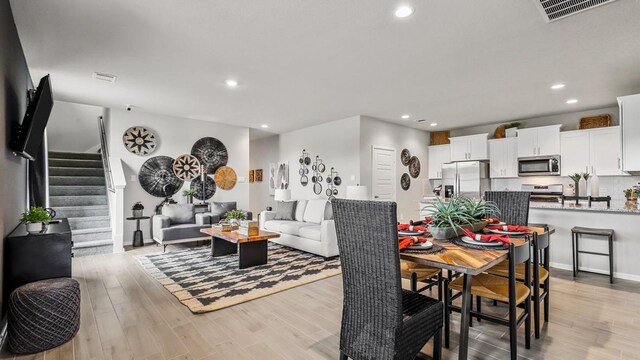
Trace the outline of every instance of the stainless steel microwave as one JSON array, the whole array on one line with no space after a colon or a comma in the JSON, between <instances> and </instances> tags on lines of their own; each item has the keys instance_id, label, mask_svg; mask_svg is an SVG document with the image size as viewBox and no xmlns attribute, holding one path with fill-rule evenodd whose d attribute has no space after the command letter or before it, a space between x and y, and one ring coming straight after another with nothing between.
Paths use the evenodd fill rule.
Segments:
<instances>
[{"instance_id":1,"label":"stainless steel microwave","mask_svg":"<svg viewBox=\"0 0 640 360\"><path fill-rule=\"evenodd\" d=\"M518 158L518 176L559 176L561 171L560 168L560 157L558 154L553 156L546 156L523 158Z\"/></svg>"}]
</instances>

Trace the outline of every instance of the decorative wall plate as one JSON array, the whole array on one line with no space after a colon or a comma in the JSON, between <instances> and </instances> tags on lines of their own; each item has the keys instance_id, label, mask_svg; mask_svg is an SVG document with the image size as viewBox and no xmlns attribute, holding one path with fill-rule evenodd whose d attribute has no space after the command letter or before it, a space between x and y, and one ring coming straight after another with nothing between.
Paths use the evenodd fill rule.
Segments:
<instances>
[{"instance_id":1,"label":"decorative wall plate","mask_svg":"<svg viewBox=\"0 0 640 360\"><path fill-rule=\"evenodd\" d=\"M173 171L173 167L174 159L167 156L157 156L151 158L144 162L139 171L138 178L140 184L145 191L150 194L157 197L168 197L176 194L183 185L184 181L178 178Z\"/></svg>"},{"instance_id":2,"label":"decorative wall plate","mask_svg":"<svg viewBox=\"0 0 640 360\"><path fill-rule=\"evenodd\" d=\"M196 178L200 173L200 163L198 159L194 156L189 154L185 154L177 157L173 164L173 170L176 176L180 179L186 181L190 181Z\"/></svg>"},{"instance_id":3,"label":"decorative wall plate","mask_svg":"<svg viewBox=\"0 0 640 360\"><path fill-rule=\"evenodd\" d=\"M224 144L218 139L211 137L205 137L196 141L192 147L191 154L195 156L206 169L208 174L214 174L217 169L227 164L228 160L228 153Z\"/></svg>"},{"instance_id":4,"label":"decorative wall plate","mask_svg":"<svg viewBox=\"0 0 640 360\"><path fill-rule=\"evenodd\" d=\"M254 170L250 170L249 173L249 182L252 183L254 182Z\"/></svg>"},{"instance_id":5,"label":"decorative wall plate","mask_svg":"<svg viewBox=\"0 0 640 360\"><path fill-rule=\"evenodd\" d=\"M408 166L409 164L411 159L411 155L408 149L407 150L406 148L401 151L401 162L404 166Z\"/></svg>"},{"instance_id":6,"label":"decorative wall plate","mask_svg":"<svg viewBox=\"0 0 640 360\"><path fill-rule=\"evenodd\" d=\"M308 177L306 175L303 175L302 177L301 175L300 182L302 186L307 186L307 185L309 181Z\"/></svg>"},{"instance_id":7,"label":"decorative wall plate","mask_svg":"<svg viewBox=\"0 0 640 360\"><path fill-rule=\"evenodd\" d=\"M237 180L237 175L235 171L231 167L227 166L223 166L217 169L214 175L214 180L218 188L225 190L229 190L233 188L236 184Z\"/></svg>"},{"instance_id":8,"label":"decorative wall plate","mask_svg":"<svg viewBox=\"0 0 640 360\"><path fill-rule=\"evenodd\" d=\"M156 135L148 129L143 127L138 126L127 129L123 135L123 143L129 152L141 156L145 156L151 154L155 149L157 145Z\"/></svg>"},{"instance_id":9,"label":"decorative wall plate","mask_svg":"<svg viewBox=\"0 0 640 360\"><path fill-rule=\"evenodd\" d=\"M316 195L320 195L322 192L322 184L318 182L316 182L313 187L314 192Z\"/></svg>"},{"instance_id":10,"label":"decorative wall plate","mask_svg":"<svg viewBox=\"0 0 640 360\"><path fill-rule=\"evenodd\" d=\"M409 163L409 173L411 177L416 178L420 175L421 169L421 165L419 160L416 156L412 156Z\"/></svg>"},{"instance_id":11,"label":"decorative wall plate","mask_svg":"<svg viewBox=\"0 0 640 360\"><path fill-rule=\"evenodd\" d=\"M263 170L261 169L256 169L255 172L255 178L257 182L262 182L263 180Z\"/></svg>"},{"instance_id":12,"label":"decorative wall plate","mask_svg":"<svg viewBox=\"0 0 640 360\"><path fill-rule=\"evenodd\" d=\"M204 191L205 195L204 199L202 195L203 193L203 189L201 177L198 177L191 182L190 188L197 193L193 197L199 200L205 201L211 198L215 194L216 190L216 185L213 179L209 176L205 176L205 187Z\"/></svg>"},{"instance_id":13,"label":"decorative wall plate","mask_svg":"<svg viewBox=\"0 0 640 360\"><path fill-rule=\"evenodd\" d=\"M411 179L408 173L403 173L400 180L401 188L406 191L407 190L411 187L410 186Z\"/></svg>"}]
</instances>

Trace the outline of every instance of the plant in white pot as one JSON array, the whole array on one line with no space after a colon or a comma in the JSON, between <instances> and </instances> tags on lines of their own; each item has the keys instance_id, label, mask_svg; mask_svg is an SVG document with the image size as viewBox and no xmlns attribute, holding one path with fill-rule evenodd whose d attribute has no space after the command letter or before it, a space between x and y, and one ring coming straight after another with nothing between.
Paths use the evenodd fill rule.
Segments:
<instances>
[{"instance_id":1,"label":"plant in white pot","mask_svg":"<svg viewBox=\"0 0 640 360\"><path fill-rule=\"evenodd\" d=\"M132 214L134 218L138 218L143 217L143 212L144 208L143 204L139 201L132 206Z\"/></svg>"},{"instance_id":2,"label":"plant in white pot","mask_svg":"<svg viewBox=\"0 0 640 360\"><path fill-rule=\"evenodd\" d=\"M239 221L247 219L245 213L239 210L231 210L226 213L225 218L228 222L229 224L234 225L239 225Z\"/></svg>"},{"instance_id":3,"label":"plant in white pot","mask_svg":"<svg viewBox=\"0 0 640 360\"><path fill-rule=\"evenodd\" d=\"M431 213L431 221L428 227L430 232L434 238L442 240L456 237L461 235L463 229L468 229L475 232L483 228L488 224L483 219L488 216L499 216L499 211L495 203L482 200L478 201L463 196L459 196L450 199L447 203L439 199L436 203L426 205L425 210Z\"/></svg>"},{"instance_id":4,"label":"plant in white pot","mask_svg":"<svg viewBox=\"0 0 640 360\"><path fill-rule=\"evenodd\" d=\"M26 226L26 230L31 234L38 234L42 232L45 228L45 227L52 219L51 215L42 207L31 207L28 211L21 214L21 220Z\"/></svg>"}]
</instances>

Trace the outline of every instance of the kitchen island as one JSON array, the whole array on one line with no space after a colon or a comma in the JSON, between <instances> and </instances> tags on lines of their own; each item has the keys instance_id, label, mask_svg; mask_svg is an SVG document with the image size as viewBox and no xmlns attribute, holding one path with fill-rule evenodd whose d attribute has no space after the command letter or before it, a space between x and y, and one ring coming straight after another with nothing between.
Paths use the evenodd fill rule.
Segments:
<instances>
[{"instance_id":1,"label":"kitchen island","mask_svg":"<svg viewBox=\"0 0 640 360\"><path fill-rule=\"evenodd\" d=\"M557 230L552 237L550 245L551 266L556 268L572 270L572 258L571 229L575 226L598 228L609 228L615 230L614 251L614 273L616 278L640 281L640 262L638 258L640 254L640 210L637 204L620 201L612 201L609 209L605 203L594 203L589 208L585 202L576 207L575 202L567 202L563 205L556 202L530 202L530 223L543 223L551 225ZM580 254L580 269L608 274L608 259L604 257L585 254ZM608 252L608 246L607 241L600 238L592 238L585 235L580 243L580 250L599 252Z\"/></svg>"}]
</instances>

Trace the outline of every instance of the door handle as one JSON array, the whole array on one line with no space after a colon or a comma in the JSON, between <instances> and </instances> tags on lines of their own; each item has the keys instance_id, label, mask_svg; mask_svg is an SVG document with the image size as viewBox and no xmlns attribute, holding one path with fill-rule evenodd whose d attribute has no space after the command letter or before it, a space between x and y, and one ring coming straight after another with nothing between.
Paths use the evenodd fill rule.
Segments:
<instances>
[{"instance_id":1,"label":"door handle","mask_svg":"<svg viewBox=\"0 0 640 360\"><path fill-rule=\"evenodd\" d=\"M621 169L621 159L619 156L618 161L618 169Z\"/></svg>"}]
</instances>

